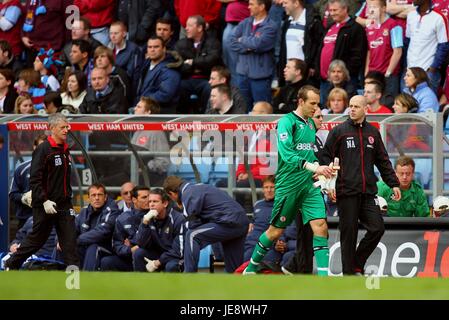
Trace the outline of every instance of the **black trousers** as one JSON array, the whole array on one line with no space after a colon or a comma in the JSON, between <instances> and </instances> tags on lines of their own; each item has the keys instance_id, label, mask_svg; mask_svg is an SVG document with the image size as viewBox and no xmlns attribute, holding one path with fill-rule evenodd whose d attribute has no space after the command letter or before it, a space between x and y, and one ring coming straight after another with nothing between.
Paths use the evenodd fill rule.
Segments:
<instances>
[{"instance_id":1,"label":"black trousers","mask_svg":"<svg viewBox=\"0 0 449 320\"><path fill-rule=\"evenodd\" d=\"M79 266L79 259L76 242L75 216L70 214L70 210L60 210L55 214L46 214L42 206L38 208L33 208L33 228L31 232L21 244L16 253L13 254L7 261L5 265L11 269L19 269L27 258L39 250L46 242L52 230L53 226L55 226L59 243L63 253L63 260L66 265L74 265Z\"/></svg>"},{"instance_id":2,"label":"black trousers","mask_svg":"<svg viewBox=\"0 0 449 320\"><path fill-rule=\"evenodd\" d=\"M339 198L337 194L337 205L338 209L341 249L343 273L349 275L358 272L363 272L366 261L375 249L385 231L383 220L379 207L375 202L375 196L363 194L359 195ZM357 248L358 229L358 225L359 221L367 231Z\"/></svg>"},{"instance_id":3,"label":"black trousers","mask_svg":"<svg viewBox=\"0 0 449 320\"><path fill-rule=\"evenodd\" d=\"M301 212L297 216L297 238L296 249L295 253L287 262L284 266L287 270L293 273L297 273L312 274L313 272L313 232L309 223L305 225L303 224Z\"/></svg>"}]
</instances>

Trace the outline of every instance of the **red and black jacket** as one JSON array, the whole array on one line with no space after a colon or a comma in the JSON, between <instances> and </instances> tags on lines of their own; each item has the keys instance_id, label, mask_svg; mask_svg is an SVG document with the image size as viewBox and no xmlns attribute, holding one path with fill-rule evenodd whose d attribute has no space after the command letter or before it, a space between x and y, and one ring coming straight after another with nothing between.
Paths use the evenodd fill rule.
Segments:
<instances>
[{"instance_id":1,"label":"red and black jacket","mask_svg":"<svg viewBox=\"0 0 449 320\"><path fill-rule=\"evenodd\" d=\"M379 131L365 120L360 124L356 124L350 118L348 120L333 128L328 135L320 160L322 165L327 165L337 157L340 159L340 168L336 187L337 197L351 196L362 194L377 195L377 178L374 171L374 166L376 166L380 173L384 182L392 188L399 187L399 183L380 135Z\"/></svg>"},{"instance_id":2,"label":"red and black jacket","mask_svg":"<svg viewBox=\"0 0 449 320\"><path fill-rule=\"evenodd\" d=\"M50 200L56 202L58 210L65 210L72 207L71 201L72 195L72 191L70 183L71 165L71 160L68 144L59 145L49 136L46 141L40 144L34 151L32 157L30 176L30 187L32 191L32 208L41 207L46 200Z\"/></svg>"}]
</instances>

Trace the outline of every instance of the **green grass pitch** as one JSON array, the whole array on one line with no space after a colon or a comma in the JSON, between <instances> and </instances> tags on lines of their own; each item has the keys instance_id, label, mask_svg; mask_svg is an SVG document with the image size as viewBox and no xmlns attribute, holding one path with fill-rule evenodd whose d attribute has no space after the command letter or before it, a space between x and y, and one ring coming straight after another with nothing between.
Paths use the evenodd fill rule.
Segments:
<instances>
[{"instance_id":1,"label":"green grass pitch","mask_svg":"<svg viewBox=\"0 0 449 320\"><path fill-rule=\"evenodd\" d=\"M92 273L80 272L79 277L79 289L67 289L66 282L71 285L77 282L64 272L36 271L16 271L14 272L0 272L0 299L90 299L175 300L217 300L264 299L272 300L325 299L430 299L449 299L449 279L407 278L400 279L394 278L378 278L378 289L367 289L367 282L369 287L376 287L374 280L363 277L336 277L322 278L315 276L260 275L252 276L201 273L197 274L135 273Z\"/></svg>"}]
</instances>

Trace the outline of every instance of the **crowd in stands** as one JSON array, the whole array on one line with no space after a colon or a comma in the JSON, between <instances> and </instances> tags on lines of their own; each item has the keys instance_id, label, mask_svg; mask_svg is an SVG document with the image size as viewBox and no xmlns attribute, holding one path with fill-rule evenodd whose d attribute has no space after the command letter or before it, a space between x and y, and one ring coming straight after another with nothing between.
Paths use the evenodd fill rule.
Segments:
<instances>
[{"instance_id":1,"label":"crowd in stands","mask_svg":"<svg viewBox=\"0 0 449 320\"><path fill-rule=\"evenodd\" d=\"M4 0L0 5L0 108L1 113L35 113L42 109L51 113L43 99L52 92L60 93L65 110L72 113L111 114L130 113L142 97L152 98L160 107L160 114L189 113L244 114L250 112L256 102L264 101L273 105L275 113L288 113L294 108L297 90L308 83L320 88L323 113L344 113L350 98L361 91L369 98L370 113L394 113L394 100L400 94L410 95L416 100L418 108L407 112L443 111L448 102L449 84L447 67L449 56L447 17L449 10L446 0L403 2L376 0L361 1L353 0L310 1L296 0L237 0L107 1L90 3L86 0L52 0L34 1ZM18 96L30 96L34 109L15 108ZM73 3L80 13L71 17L66 8Z\"/></svg>"}]
</instances>

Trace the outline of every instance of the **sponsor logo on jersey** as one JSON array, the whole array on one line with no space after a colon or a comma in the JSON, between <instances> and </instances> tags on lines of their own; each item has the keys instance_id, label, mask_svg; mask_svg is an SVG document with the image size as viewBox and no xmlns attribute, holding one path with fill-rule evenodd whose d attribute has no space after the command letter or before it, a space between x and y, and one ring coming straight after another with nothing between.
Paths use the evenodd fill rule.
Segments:
<instances>
[{"instance_id":1,"label":"sponsor logo on jersey","mask_svg":"<svg viewBox=\"0 0 449 320\"><path fill-rule=\"evenodd\" d=\"M332 34L334 35L326 35L324 39L324 43L327 44L331 43L335 43L337 38L337 34Z\"/></svg>"},{"instance_id":2,"label":"sponsor logo on jersey","mask_svg":"<svg viewBox=\"0 0 449 320\"><path fill-rule=\"evenodd\" d=\"M312 143L299 143L298 145L297 143L296 150L305 150L309 151L310 150L314 150L313 145Z\"/></svg>"},{"instance_id":3,"label":"sponsor logo on jersey","mask_svg":"<svg viewBox=\"0 0 449 320\"><path fill-rule=\"evenodd\" d=\"M287 140L288 138L288 133L286 132L284 133L280 133L280 140L283 141Z\"/></svg>"},{"instance_id":4,"label":"sponsor logo on jersey","mask_svg":"<svg viewBox=\"0 0 449 320\"><path fill-rule=\"evenodd\" d=\"M388 29L384 29L382 34L384 35L382 36L388 36L389 34L389 30Z\"/></svg>"},{"instance_id":5,"label":"sponsor logo on jersey","mask_svg":"<svg viewBox=\"0 0 449 320\"><path fill-rule=\"evenodd\" d=\"M379 47L383 45L384 43L383 38L381 37L378 38L370 42L370 48L374 49Z\"/></svg>"}]
</instances>

